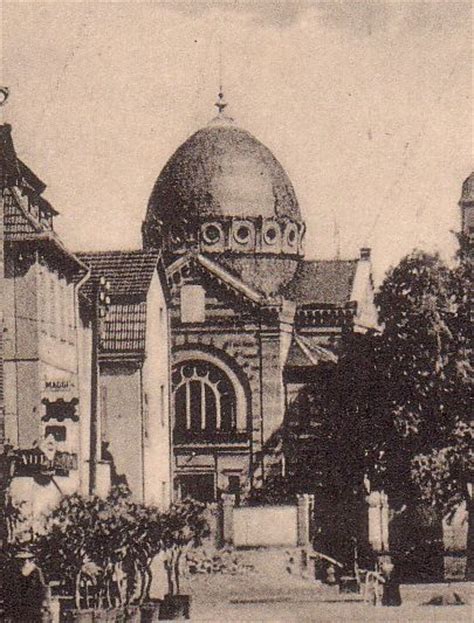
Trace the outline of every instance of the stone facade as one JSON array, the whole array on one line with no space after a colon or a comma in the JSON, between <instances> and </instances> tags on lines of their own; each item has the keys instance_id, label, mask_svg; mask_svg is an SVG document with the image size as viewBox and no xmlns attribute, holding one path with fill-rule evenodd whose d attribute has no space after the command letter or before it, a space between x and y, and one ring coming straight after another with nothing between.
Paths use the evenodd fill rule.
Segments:
<instances>
[{"instance_id":1,"label":"stone facade","mask_svg":"<svg viewBox=\"0 0 474 623\"><path fill-rule=\"evenodd\" d=\"M249 133L236 127L232 120L221 114L181 145L162 170L152 193L143 227L144 248L161 250L170 292L173 430L175 487L178 497L188 495L208 501L216 499L221 492L239 495L260 486L270 470L282 468L273 444L293 396L319 365L333 365L337 358L337 343L344 331L363 330L376 326L369 251L364 249L359 260L307 261L303 259L305 226L290 179L270 151Z\"/></svg>"}]
</instances>

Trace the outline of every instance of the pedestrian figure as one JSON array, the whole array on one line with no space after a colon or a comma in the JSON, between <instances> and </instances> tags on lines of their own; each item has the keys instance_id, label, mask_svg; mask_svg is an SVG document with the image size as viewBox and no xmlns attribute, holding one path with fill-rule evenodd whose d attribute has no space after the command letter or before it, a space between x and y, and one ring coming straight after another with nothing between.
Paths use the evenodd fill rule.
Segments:
<instances>
[{"instance_id":1,"label":"pedestrian figure","mask_svg":"<svg viewBox=\"0 0 474 623\"><path fill-rule=\"evenodd\" d=\"M393 563L385 562L381 566L381 577L383 585L382 592L382 606L400 606L402 602L400 591L400 582L396 568Z\"/></svg>"},{"instance_id":2,"label":"pedestrian figure","mask_svg":"<svg viewBox=\"0 0 474 623\"><path fill-rule=\"evenodd\" d=\"M46 585L41 571L34 562L34 556L30 551L22 550L16 554L14 564L9 572L4 574L3 581L4 612L5 620L9 623L41 623L48 612L48 594Z\"/></svg>"}]
</instances>

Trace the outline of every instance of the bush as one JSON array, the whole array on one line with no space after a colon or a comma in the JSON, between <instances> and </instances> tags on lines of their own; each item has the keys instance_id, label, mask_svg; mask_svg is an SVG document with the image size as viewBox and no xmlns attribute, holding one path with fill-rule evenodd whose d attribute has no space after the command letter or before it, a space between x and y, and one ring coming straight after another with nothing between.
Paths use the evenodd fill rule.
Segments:
<instances>
[{"instance_id":1,"label":"bush","mask_svg":"<svg viewBox=\"0 0 474 623\"><path fill-rule=\"evenodd\" d=\"M65 591L75 596L76 608L109 608L148 601L152 577L151 566L154 557L163 549L165 556L165 566L172 583L171 592L179 592L179 564L183 551L192 544L198 544L208 532L207 523L203 516L204 506L191 501L173 505L168 512L162 513L155 507L135 502L125 486L114 488L106 500L96 496L87 498L76 494L64 497L59 505L47 519L45 532L35 537L34 547L39 563L47 578L59 580Z\"/></svg>"}]
</instances>

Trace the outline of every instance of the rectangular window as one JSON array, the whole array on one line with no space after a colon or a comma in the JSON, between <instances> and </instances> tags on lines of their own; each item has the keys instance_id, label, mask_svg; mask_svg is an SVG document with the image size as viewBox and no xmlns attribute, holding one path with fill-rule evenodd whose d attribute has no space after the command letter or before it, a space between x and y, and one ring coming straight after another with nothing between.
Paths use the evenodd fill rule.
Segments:
<instances>
[{"instance_id":1,"label":"rectangular window","mask_svg":"<svg viewBox=\"0 0 474 623\"><path fill-rule=\"evenodd\" d=\"M49 285L48 302L49 324L49 332L52 337L56 336L57 315L56 294L55 282L55 278L54 274L49 273Z\"/></svg>"},{"instance_id":2,"label":"rectangular window","mask_svg":"<svg viewBox=\"0 0 474 623\"><path fill-rule=\"evenodd\" d=\"M75 340L75 291L73 286L68 285L67 290L67 297L68 321L68 339L72 344Z\"/></svg>"},{"instance_id":3,"label":"rectangular window","mask_svg":"<svg viewBox=\"0 0 474 623\"><path fill-rule=\"evenodd\" d=\"M148 394L145 392L143 395L143 435L145 443L147 443L149 438L149 413Z\"/></svg>"},{"instance_id":4,"label":"rectangular window","mask_svg":"<svg viewBox=\"0 0 474 623\"><path fill-rule=\"evenodd\" d=\"M57 426L54 425L50 426L46 426L45 431L45 439L51 434L57 442L62 442L66 441L67 433L65 426Z\"/></svg>"},{"instance_id":5,"label":"rectangular window","mask_svg":"<svg viewBox=\"0 0 474 623\"><path fill-rule=\"evenodd\" d=\"M196 285L183 285L180 292L181 312L181 321L184 323L203 323L205 320L205 292L202 286Z\"/></svg>"},{"instance_id":6,"label":"rectangular window","mask_svg":"<svg viewBox=\"0 0 474 623\"><path fill-rule=\"evenodd\" d=\"M47 320L48 322L47 313L47 293L45 288L47 287L47 283L45 283L45 276L44 271L41 267L38 273L38 315L40 322L41 329L44 333L47 329Z\"/></svg>"},{"instance_id":7,"label":"rectangular window","mask_svg":"<svg viewBox=\"0 0 474 623\"><path fill-rule=\"evenodd\" d=\"M108 439L108 428L107 397L107 386L100 386L100 430L101 438L102 442Z\"/></svg>"},{"instance_id":8,"label":"rectangular window","mask_svg":"<svg viewBox=\"0 0 474 623\"><path fill-rule=\"evenodd\" d=\"M165 425L165 411L166 413L165 404L165 388L163 384L160 387L160 414L161 426L164 427Z\"/></svg>"},{"instance_id":9,"label":"rectangular window","mask_svg":"<svg viewBox=\"0 0 474 623\"><path fill-rule=\"evenodd\" d=\"M67 298L67 285L66 281L61 277L58 282L59 288L59 314L60 336L62 340L67 340L67 319L68 315Z\"/></svg>"},{"instance_id":10,"label":"rectangular window","mask_svg":"<svg viewBox=\"0 0 474 623\"><path fill-rule=\"evenodd\" d=\"M162 481L161 486L162 492L161 490L162 504L162 508L165 508L167 505L167 489L166 482L164 481Z\"/></svg>"}]
</instances>

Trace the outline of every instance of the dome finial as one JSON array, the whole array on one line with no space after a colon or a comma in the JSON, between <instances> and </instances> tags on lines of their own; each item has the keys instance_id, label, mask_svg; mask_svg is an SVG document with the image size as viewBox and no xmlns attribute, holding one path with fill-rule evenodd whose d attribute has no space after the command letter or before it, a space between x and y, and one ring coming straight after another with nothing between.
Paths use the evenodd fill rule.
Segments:
<instances>
[{"instance_id":1,"label":"dome finial","mask_svg":"<svg viewBox=\"0 0 474 623\"><path fill-rule=\"evenodd\" d=\"M228 104L225 102L223 90L223 72L222 49L222 41L220 38L218 42L219 60L218 68L219 74L219 88L218 99L215 105L217 108L220 116L221 116Z\"/></svg>"},{"instance_id":2,"label":"dome finial","mask_svg":"<svg viewBox=\"0 0 474 623\"><path fill-rule=\"evenodd\" d=\"M227 107L227 103L225 101L223 92L222 85L220 85L218 96L218 100L215 104L219 112L219 115L222 115L223 111Z\"/></svg>"}]
</instances>

